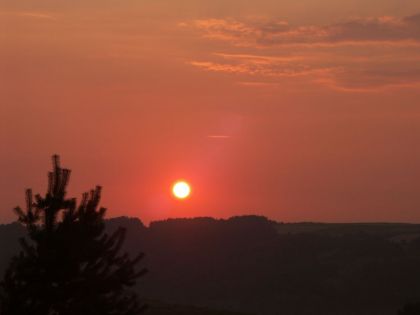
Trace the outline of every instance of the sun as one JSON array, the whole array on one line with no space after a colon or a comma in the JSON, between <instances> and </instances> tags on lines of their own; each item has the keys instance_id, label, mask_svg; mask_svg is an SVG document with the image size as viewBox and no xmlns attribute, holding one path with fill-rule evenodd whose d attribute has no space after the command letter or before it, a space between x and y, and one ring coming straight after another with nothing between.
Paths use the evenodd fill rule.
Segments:
<instances>
[{"instance_id":1,"label":"sun","mask_svg":"<svg viewBox=\"0 0 420 315\"><path fill-rule=\"evenodd\" d=\"M173 185L172 190L172 192L175 197L179 199L183 199L188 198L191 192L191 188L189 184L185 181L178 181Z\"/></svg>"}]
</instances>

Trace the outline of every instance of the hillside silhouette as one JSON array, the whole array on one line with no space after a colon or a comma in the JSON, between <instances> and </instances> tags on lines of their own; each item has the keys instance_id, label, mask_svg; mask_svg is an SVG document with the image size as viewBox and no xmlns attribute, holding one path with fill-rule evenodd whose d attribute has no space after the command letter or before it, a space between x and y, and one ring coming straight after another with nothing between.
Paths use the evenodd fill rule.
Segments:
<instances>
[{"instance_id":1,"label":"hillside silhouette","mask_svg":"<svg viewBox=\"0 0 420 315\"><path fill-rule=\"evenodd\" d=\"M152 306L149 314L179 313L184 314L205 313L204 308L252 314L344 314L395 315L406 303L419 301L420 295L420 225L408 224L332 224L302 223L290 224L278 223L259 216L243 216L220 221L212 218L172 219L152 223L147 228L139 219L122 217L106 220L109 233L121 226L128 230L124 249L131 253L137 253L140 249L147 253L145 264L153 267L138 289L141 295L153 301L161 301ZM18 224L0 225L0 265L3 269L10 257L17 251L17 237L24 233Z\"/></svg>"}]
</instances>

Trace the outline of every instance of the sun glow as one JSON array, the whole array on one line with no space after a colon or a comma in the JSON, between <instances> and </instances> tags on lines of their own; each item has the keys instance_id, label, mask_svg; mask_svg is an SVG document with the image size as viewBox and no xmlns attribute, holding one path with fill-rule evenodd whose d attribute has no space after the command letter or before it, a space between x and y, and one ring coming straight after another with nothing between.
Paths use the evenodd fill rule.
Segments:
<instances>
[{"instance_id":1,"label":"sun glow","mask_svg":"<svg viewBox=\"0 0 420 315\"><path fill-rule=\"evenodd\" d=\"M175 183L172 188L172 192L175 197L179 199L184 199L190 196L191 190L190 186L187 182L183 181L179 181Z\"/></svg>"}]
</instances>

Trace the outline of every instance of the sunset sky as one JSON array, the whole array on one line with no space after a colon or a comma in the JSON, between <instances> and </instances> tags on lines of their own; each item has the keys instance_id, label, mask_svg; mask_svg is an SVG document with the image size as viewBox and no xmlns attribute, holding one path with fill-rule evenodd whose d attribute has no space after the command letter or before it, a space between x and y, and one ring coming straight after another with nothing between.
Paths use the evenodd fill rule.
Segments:
<instances>
[{"instance_id":1,"label":"sunset sky","mask_svg":"<svg viewBox=\"0 0 420 315\"><path fill-rule=\"evenodd\" d=\"M420 222L420 1L416 0L138 0L37 0L0 0L0 223L15 220L12 207L24 204L24 189L31 186L37 193L46 191L46 173L51 167L51 154L61 154L63 166L72 168L70 195L78 196L98 183L104 187L102 204L109 209L108 216L137 216L146 222L169 217L202 216L226 217L243 214L261 214L280 221L393 221ZM190 198L177 200L171 196L171 186L178 179L187 180L193 188Z\"/></svg>"}]
</instances>

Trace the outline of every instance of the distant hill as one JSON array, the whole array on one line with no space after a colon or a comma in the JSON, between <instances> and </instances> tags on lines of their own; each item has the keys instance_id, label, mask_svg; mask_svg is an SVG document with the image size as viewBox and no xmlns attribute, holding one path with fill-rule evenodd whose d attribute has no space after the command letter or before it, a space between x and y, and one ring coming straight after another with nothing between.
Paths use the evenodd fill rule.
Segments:
<instances>
[{"instance_id":1,"label":"distant hill","mask_svg":"<svg viewBox=\"0 0 420 315\"><path fill-rule=\"evenodd\" d=\"M245 315L247 314L226 311L218 310L212 310L212 309L180 305L171 305L156 301L146 301L148 306L147 315Z\"/></svg>"},{"instance_id":2,"label":"distant hill","mask_svg":"<svg viewBox=\"0 0 420 315\"><path fill-rule=\"evenodd\" d=\"M259 216L246 216L220 220L211 218L173 219L151 223L148 228L138 219L126 217L107 220L107 229L111 231L122 225L128 230L126 248L131 254L143 250L146 254L145 262L150 272L139 284L139 294L154 301L164 301L168 304L155 303L149 313L153 315L166 314L229 314L212 310L223 310L250 314L317 315L395 315L397 310L409 300L420 300L420 225L404 224L339 224L305 223L278 223ZM0 225L0 267L2 271L18 248L17 238L24 233L18 224Z\"/></svg>"}]
</instances>

